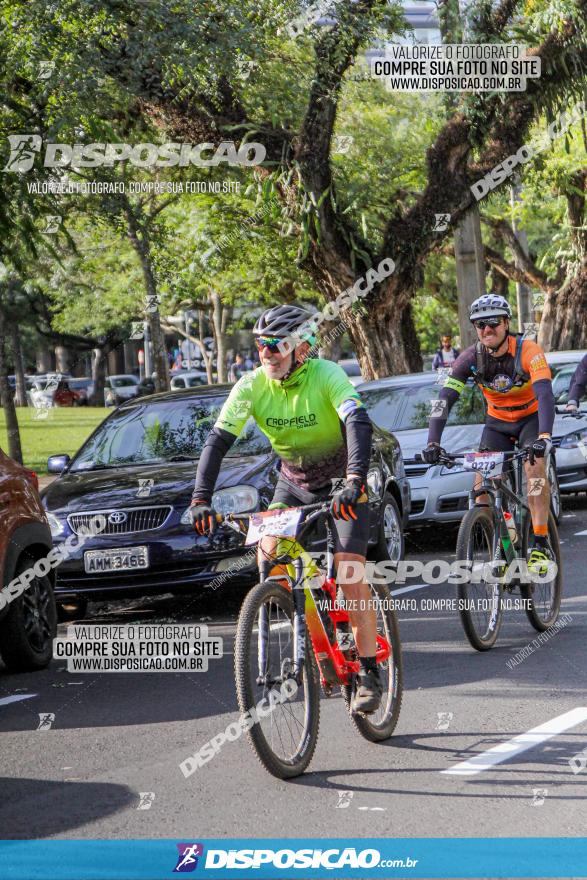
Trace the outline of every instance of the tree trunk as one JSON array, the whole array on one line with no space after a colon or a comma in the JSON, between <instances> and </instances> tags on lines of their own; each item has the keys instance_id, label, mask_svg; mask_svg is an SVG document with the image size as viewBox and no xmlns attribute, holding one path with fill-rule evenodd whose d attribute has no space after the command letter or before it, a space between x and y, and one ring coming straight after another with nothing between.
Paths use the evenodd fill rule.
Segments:
<instances>
[{"instance_id":1,"label":"tree trunk","mask_svg":"<svg viewBox=\"0 0 587 880\"><path fill-rule=\"evenodd\" d=\"M211 317L211 321L216 347L217 371L218 383L221 384L228 382L226 359L226 337L224 317L224 308L219 294L210 288L209 293L210 301L212 306Z\"/></svg>"},{"instance_id":2,"label":"tree trunk","mask_svg":"<svg viewBox=\"0 0 587 880\"><path fill-rule=\"evenodd\" d=\"M360 364L362 376L368 380L409 372L419 372L422 368L422 361L419 344L413 319L412 306L408 297L393 297L389 302L379 303L379 308L370 308L368 302L364 303L368 309L357 314L349 310L343 312L341 316L349 328L349 333Z\"/></svg>"},{"instance_id":3,"label":"tree trunk","mask_svg":"<svg viewBox=\"0 0 587 880\"><path fill-rule=\"evenodd\" d=\"M159 392L170 390L169 365L165 345L164 335L161 326L156 282L150 250L149 240L145 228L141 228L139 233L139 224L129 201L126 197L124 203L127 225L128 238L139 259L143 275L147 303L146 308L146 318L149 324L155 373L155 390Z\"/></svg>"},{"instance_id":4,"label":"tree trunk","mask_svg":"<svg viewBox=\"0 0 587 880\"><path fill-rule=\"evenodd\" d=\"M538 343L547 351L578 349L587 349L587 262L583 262L577 272L567 279L560 290L547 294L538 337Z\"/></svg>"},{"instance_id":5,"label":"tree trunk","mask_svg":"<svg viewBox=\"0 0 587 880\"><path fill-rule=\"evenodd\" d=\"M587 178L587 167L576 171L571 178L571 186L566 194L570 237L575 257L568 265L568 274L561 288L546 294L538 341L545 350L562 350L587 348L587 229L585 225L585 217Z\"/></svg>"},{"instance_id":6,"label":"tree trunk","mask_svg":"<svg viewBox=\"0 0 587 880\"><path fill-rule=\"evenodd\" d=\"M8 382L8 371L5 346L6 332L4 315L0 309L0 400L4 410L8 443L8 455L19 464L23 464L22 452L19 428L13 394Z\"/></svg>"},{"instance_id":7,"label":"tree trunk","mask_svg":"<svg viewBox=\"0 0 587 880\"><path fill-rule=\"evenodd\" d=\"M16 385L16 406L21 407L27 407L28 403L26 393L26 382L21 343L19 326L16 322L12 322L11 329L11 334L14 362L14 366Z\"/></svg>"},{"instance_id":8,"label":"tree trunk","mask_svg":"<svg viewBox=\"0 0 587 880\"><path fill-rule=\"evenodd\" d=\"M199 339L198 343L204 363L208 381L208 384L213 384L213 373L212 360L208 355L204 340L205 335L204 328L204 310L199 306L197 310L198 312Z\"/></svg>"},{"instance_id":9,"label":"tree trunk","mask_svg":"<svg viewBox=\"0 0 587 880\"><path fill-rule=\"evenodd\" d=\"M94 349L94 357L92 365L92 379L94 390L90 402L92 406L103 407L105 406L104 394L106 374L106 354L102 347Z\"/></svg>"}]
</instances>

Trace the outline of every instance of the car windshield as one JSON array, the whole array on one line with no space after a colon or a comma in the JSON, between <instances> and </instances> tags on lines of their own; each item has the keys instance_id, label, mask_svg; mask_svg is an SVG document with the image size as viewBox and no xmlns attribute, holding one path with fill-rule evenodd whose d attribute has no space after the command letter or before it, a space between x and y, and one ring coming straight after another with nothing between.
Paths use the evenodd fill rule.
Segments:
<instances>
[{"instance_id":1,"label":"car windshield","mask_svg":"<svg viewBox=\"0 0 587 880\"><path fill-rule=\"evenodd\" d=\"M111 377L110 380L111 385L116 388L135 386L139 381L130 377Z\"/></svg>"},{"instance_id":2,"label":"car windshield","mask_svg":"<svg viewBox=\"0 0 587 880\"><path fill-rule=\"evenodd\" d=\"M111 466L118 467L131 464L162 463L167 461L197 459L200 455L204 444L225 400L225 396L151 402L119 410L99 426L95 434L84 444L71 465L70 471L88 470ZM238 440L228 452L228 456L261 454L270 451L269 442L250 418Z\"/></svg>"},{"instance_id":3,"label":"car windshield","mask_svg":"<svg viewBox=\"0 0 587 880\"><path fill-rule=\"evenodd\" d=\"M374 423L380 427L395 431L427 427L430 415L430 401L438 397L440 386L436 384L398 386L361 391L361 397ZM486 419L482 396L476 386L467 386L451 410L447 424L452 425L480 424Z\"/></svg>"}]
</instances>

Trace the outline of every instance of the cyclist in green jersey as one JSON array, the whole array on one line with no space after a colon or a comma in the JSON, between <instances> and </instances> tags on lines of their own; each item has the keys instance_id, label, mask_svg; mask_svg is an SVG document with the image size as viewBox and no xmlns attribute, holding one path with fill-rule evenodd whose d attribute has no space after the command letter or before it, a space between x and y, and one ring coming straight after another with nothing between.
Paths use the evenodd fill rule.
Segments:
<instances>
[{"instance_id":1,"label":"cyclist in green jersey","mask_svg":"<svg viewBox=\"0 0 587 880\"><path fill-rule=\"evenodd\" d=\"M258 320L253 329L262 366L242 376L232 390L206 442L199 462L191 509L192 520L198 533L205 534L213 530L215 522L211 501L223 457L242 431L249 417L253 418L281 460L280 474L270 508L299 506L321 501L330 495L333 479L346 478L332 497L332 511L335 522L335 567L346 561L365 564L369 531L369 504L357 502L364 494L371 453L372 424L358 394L342 368L333 362L306 357L315 338L307 329L313 317L305 310L289 304L268 309ZM379 707L382 692L376 660L376 613L372 606L370 588L364 581L359 584L340 583L349 607L349 616L360 659L359 681L352 708L353 712L372 713ZM293 338L299 329L303 341L292 349L282 343Z\"/></svg>"}]
</instances>

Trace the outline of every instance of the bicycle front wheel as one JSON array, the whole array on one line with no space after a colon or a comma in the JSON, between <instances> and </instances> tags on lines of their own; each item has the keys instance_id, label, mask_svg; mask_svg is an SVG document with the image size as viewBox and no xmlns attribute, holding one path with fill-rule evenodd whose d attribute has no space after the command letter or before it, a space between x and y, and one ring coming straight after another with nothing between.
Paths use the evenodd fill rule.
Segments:
<instances>
[{"instance_id":1,"label":"bicycle front wheel","mask_svg":"<svg viewBox=\"0 0 587 880\"><path fill-rule=\"evenodd\" d=\"M461 523L458 535L456 549L456 560L469 562L467 573L468 582L457 584L458 609L465 633L472 647L479 651L486 651L493 647L497 638L501 624L503 610L502 599L502 588L499 582L486 577L488 573L496 570L488 568L493 563L498 538L491 509L486 507L476 506L467 511Z\"/></svg>"},{"instance_id":2,"label":"bicycle front wheel","mask_svg":"<svg viewBox=\"0 0 587 880\"><path fill-rule=\"evenodd\" d=\"M392 649L389 658L378 666L383 693L380 708L371 715L351 714L352 721L362 736L372 742L380 742L390 738L396 727L400 712L403 693L403 674L401 644L398 624L390 592L385 584L370 584L374 600L376 604L377 624L377 632L386 639ZM352 685L342 686L341 690L349 711L356 680Z\"/></svg>"},{"instance_id":3,"label":"bicycle front wheel","mask_svg":"<svg viewBox=\"0 0 587 880\"><path fill-rule=\"evenodd\" d=\"M273 775L281 779L292 778L304 772L311 760L317 743L320 702L318 673L311 645L306 641L306 655L301 684L293 694L284 696L284 681L291 688L296 684L288 676L293 669L294 657L293 630L293 602L291 593L277 582L269 581L253 588L246 597L238 619L234 657L236 690L239 709L254 721L246 733L261 763Z\"/></svg>"},{"instance_id":4,"label":"bicycle front wheel","mask_svg":"<svg viewBox=\"0 0 587 880\"><path fill-rule=\"evenodd\" d=\"M545 631L555 623L559 616L562 594L562 587L563 577L561 552L558 531L552 510L549 514L548 527L548 534L550 546L552 547L556 569L553 575L548 574L535 583L521 585L522 596L525 600L525 611L532 626L538 631ZM523 546L523 558L527 560L529 553L530 517L527 517L527 526L525 530Z\"/></svg>"}]
</instances>

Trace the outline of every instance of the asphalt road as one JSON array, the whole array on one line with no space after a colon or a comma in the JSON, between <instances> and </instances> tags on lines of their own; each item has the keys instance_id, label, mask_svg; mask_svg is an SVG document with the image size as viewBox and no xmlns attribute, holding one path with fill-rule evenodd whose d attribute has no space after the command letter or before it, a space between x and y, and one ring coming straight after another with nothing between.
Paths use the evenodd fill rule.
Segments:
<instances>
[{"instance_id":1,"label":"asphalt road","mask_svg":"<svg viewBox=\"0 0 587 880\"><path fill-rule=\"evenodd\" d=\"M174 621L206 622L224 641L224 657L211 661L208 673L69 674L60 660L42 674L0 675L0 824L3 838L85 838L316 837L584 836L587 825L586 770L573 774L568 760L587 746L587 710L566 720L574 726L521 752L501 752L506 759L466 776L442 772L587 704L585 689L585 646L587 642L587 501L567 499L560 531L564 555L564 613L571 616L569 624L512 669L506 663L537 636L522 611L508 612L496 648L481 655L469 648L455 614L426 611L400 614L405 674L404 702L395 736L385 744L374 746L361 738L347 716L340 696L322 700L320 739L309 771L292 782L280 782L263 771L245 737L226 744L219 755L186 780L178 764L238 717L232 671L235 620L241 596L228 590L182 602L169 598L92 606L88 622L116 623ZM414 535L407 548L411 558L449 558L454 549L455 530L434 530ZM446 588L431 586L408 593L419 599L446 596ZM54 714L50 730L39 730L39 715Z\"/></svg>"}]
</instances>

